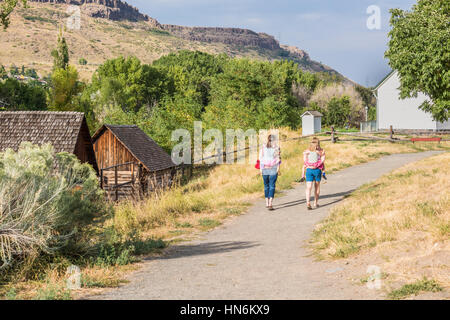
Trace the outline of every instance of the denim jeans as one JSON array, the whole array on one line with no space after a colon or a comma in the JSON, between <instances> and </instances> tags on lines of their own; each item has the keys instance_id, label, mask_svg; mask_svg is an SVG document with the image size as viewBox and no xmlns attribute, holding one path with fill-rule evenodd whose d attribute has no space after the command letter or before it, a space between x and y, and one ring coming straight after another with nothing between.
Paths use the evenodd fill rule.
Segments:
<instances>
[{"instance_id":1,"label":"denim jeans","mask_svg":"<svg viewBox=\"0 0 450 320\"><path fill-rule=\"evenodd\" d=\"M276 183L278 176L278 174L274 174L276 175L263 175L264 185L265 194L265 198L274 198L275 193Z\"/></svg>"}]
</instances>

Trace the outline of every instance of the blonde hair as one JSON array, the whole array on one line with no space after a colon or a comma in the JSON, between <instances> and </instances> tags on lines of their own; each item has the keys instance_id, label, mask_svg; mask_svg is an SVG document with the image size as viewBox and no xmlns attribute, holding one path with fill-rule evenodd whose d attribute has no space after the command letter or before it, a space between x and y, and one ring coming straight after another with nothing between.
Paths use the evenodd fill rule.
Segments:
<instances>
[{"instance_id":1,"label":"blonde hair","mask_svg":"<svg viewBox=\"0 0 450 320\"><path fill-rule=\"evenodd\" d=\"M320 139L317 137L313 137L312 140L313 143L317 143L320 147Z\"/></svg>"}]
</instances>

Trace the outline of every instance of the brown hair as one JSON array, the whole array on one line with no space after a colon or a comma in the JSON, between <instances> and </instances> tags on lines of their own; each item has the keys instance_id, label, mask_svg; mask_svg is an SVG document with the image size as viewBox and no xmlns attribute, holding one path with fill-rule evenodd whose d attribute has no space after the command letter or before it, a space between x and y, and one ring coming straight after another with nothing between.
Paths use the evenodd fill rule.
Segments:
<instances>
[{"instance_id":1,"label":"brown hair","mask_svg":"<svg viewBox=\"0 0 450 320\"><path fill-rule=\"evenodd\" d=\"M275 135L272 135L272 134L268 136L268 140L266 146L268 148L270 148L274 146L272 145L274 141L275 137L276 139Z\"/></svg>"}]
</instances>

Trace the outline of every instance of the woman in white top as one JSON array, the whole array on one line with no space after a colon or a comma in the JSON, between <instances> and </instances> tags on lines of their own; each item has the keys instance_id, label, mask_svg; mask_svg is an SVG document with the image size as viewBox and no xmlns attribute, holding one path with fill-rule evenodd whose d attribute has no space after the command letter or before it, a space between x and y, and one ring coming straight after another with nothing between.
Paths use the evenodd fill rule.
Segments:
<instances>
[{"instance_id":1,"label":"woman in white top","mask_svg":"<svg viewBox=\"0 0 450 320\"><path fill-rule=\"evenodd\" d=\"M269 135L267 143L261 147L259 158L260 160L260 170L263 177L266 202L266 206L269 210L273 211L273 201L275 193L277 179L280 173L281 158L280 153L280 149L277 144L276 137L275 135Z\"/></svg>"}]
</instances>

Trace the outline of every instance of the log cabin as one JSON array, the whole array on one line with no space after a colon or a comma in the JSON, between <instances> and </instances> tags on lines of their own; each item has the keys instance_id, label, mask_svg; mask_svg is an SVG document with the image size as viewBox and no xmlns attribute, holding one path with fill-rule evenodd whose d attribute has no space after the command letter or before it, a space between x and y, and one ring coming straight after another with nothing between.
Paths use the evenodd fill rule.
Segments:
<instances>
[{"instance_id":1,"label":"log cabin","mask_svg":"<svg viewBox=\"0 0 450 320\"><path fill-rule=\"evenodd\" d=\"M30 142L34 144L41 145L48 143L52 145L56 153L65 152L74 154L83 163L87 163L91 165L97 173L99 172L88 126L84 114L77 112L60 112L38 111L2 111L0 114L0 152L10 148L17 152L22 142Z\"/></svg>"},{"instance_id":2,"label":"log cabin","mask_svg":"<svg viewBox=\"0 0 450 320\"><path fill-rule=\"evenodd\" d=\"M154 141L144 132L135 125L111 125L105 124L94 134L93 139L94 149L100 170L101 182L102 187L107 191L110 197L116 200L138 194L145 194L160 188L169 187L173 182L177 171L177 167L173 162L169 154L167 153Z\"/></svg>"}]
</instances>

